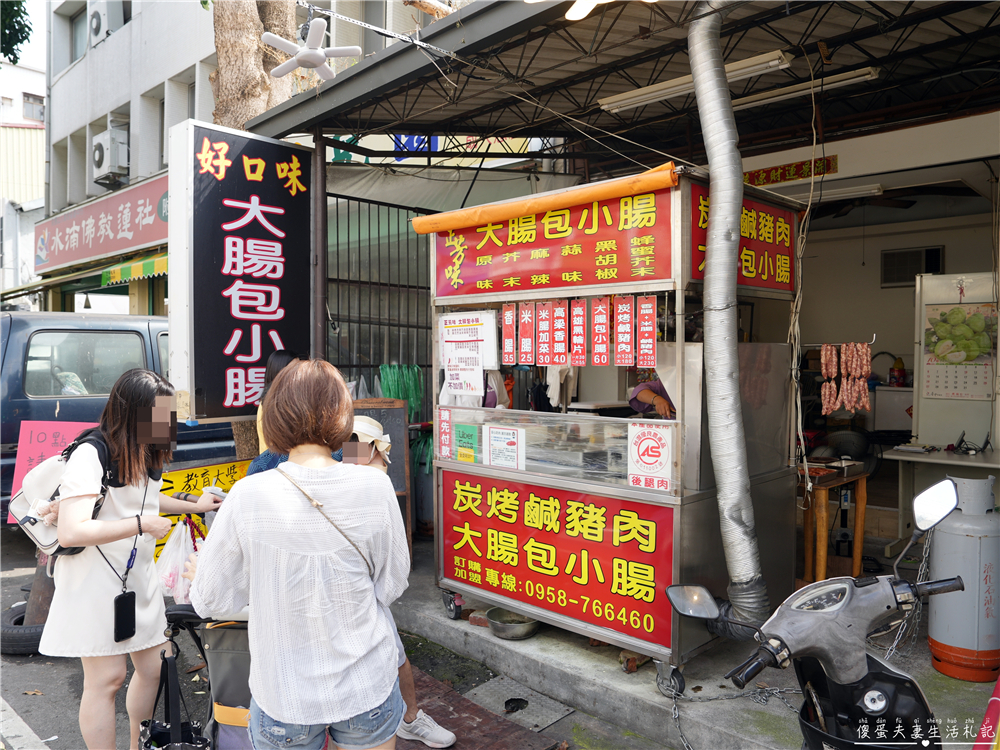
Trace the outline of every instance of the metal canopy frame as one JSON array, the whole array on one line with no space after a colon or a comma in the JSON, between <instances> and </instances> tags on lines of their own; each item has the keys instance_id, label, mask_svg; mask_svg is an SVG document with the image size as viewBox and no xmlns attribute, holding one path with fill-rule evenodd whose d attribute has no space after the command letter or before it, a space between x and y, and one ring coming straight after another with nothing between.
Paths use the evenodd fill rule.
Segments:
<instances>
[{"instance_id":1,"label":"metal canopy frame","mask_svg":"<svg viewBox=\"0 0 1000 750\"><path fill-rule=\"evenodd\" d=\"M573 23L564 18L570 2L528 4L515 0L483 0L467 6L420 31L419 39L477 62L473 67L404 43L393 44L314 91L303 94L247 123L252 132L277 137L319 126L328 135L414 134L443 136L445 144L440 150L375 152L383 156L484 156L457 146L470 135L483 140L502 137L552 139L550 145L525 157L585 160L590 168L611 176L663 161L668 153L695 162L704 161L697 110L693 94L610 115L599 108L597 100L688 74L686 29L697 3L612 3L599 6L587 19ZM998 110L1000 102L1000 2L759 2L755 0L733 8L721 30L725 60L737 61L778 48L796 56L790 68L731 84L734 99L816 80L818 138L827 141ZM808 95L736 112L742 154L749 155L807 144L812 140L812 107ZM869 67L881 68L879 80L822 92L821 78ZM363 149L340 141L336 147L350 151ZM489 156L510 155L491 149Z\"/></svg>"}]
</instances>

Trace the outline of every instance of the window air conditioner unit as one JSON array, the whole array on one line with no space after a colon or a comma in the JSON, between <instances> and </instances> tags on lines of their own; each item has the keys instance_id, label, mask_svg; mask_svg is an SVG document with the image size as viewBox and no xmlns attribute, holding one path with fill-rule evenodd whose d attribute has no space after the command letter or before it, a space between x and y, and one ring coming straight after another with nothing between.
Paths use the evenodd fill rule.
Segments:
<instances>
[{"instance_id":1,"label":"window air conditioner unit","mask_svg":"<svg viewBox=\"0 0 1000 750\"><path fill-rule=\"evenodd\" d=\"M122 0L91 0L88 5L90 42L91 46L95 46L104 40L110 34L124 25L124 16Z\"/></svg>"},{"instance_id":2,"label":"window air conditioner unit","mask_svg":"<svg viewBox=\"0 0 1000 750\"><path fill-rule=\"evenodd\" d=\"M129 174L128 131L113 128L95 135L93 139L92 152L93 181L107 187L119 186Z\"/></svg>"}]
</instances>

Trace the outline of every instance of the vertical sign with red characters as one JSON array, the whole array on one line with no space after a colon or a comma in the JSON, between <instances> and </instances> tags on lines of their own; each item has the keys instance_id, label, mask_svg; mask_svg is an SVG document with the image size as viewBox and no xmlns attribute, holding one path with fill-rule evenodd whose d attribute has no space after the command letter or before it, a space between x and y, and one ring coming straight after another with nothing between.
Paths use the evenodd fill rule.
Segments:
<instances>
[{"instance_id":1,"label":"vertical sign with red characters","mask_svg":"<svg viewBox=\"0 0 1000 750\"><path fill-rule=\"evenodd\" d=\"M517 313L515 304L504 304L502 310L502 365L516 365L516 319Z\"/></svg>"},{"instance_id":2,"label":"vertical sign with red characters","mask_svg":"<svg viewBox=\"0 0 1000 750\"><path fill-rule=\"evenodd\" d=\"M634 362L634 296L616 296L613 303L614 309L615 351L614 364L618 366L632 366Z\"/></svg>"},{"instance_id":3,"label":"vertical sign with red characters","mask_svg":"<svg viewBox=\"0 0 1000 750\"><path fill-rule=\"evenodd\" d=\"M568 362L568 303L565 299L552 303L553 315L553 353L552 364L558 366L566 366Z\"/></svg>"},{"instance_id":4,"label":"vertical sign with red characters","mask_svg":"<svg viewBox=\"0 0 1000 750\"><path fill-rule=\"evenodd\" d=\"M610 335L611 331L611 302L609 297L600 297L593 299L591 304L592 332L592 355L591 360L593 365L608 365L612 361L610 355L612 348Z\"/></svg>"},{"instance_id":5,"label":"vertical sign with red characters","mask_svg":"<svg viewBox=\"0 0 1000 750\"><path fill-rule=\"evenodd\" d=\"M171 380L188 395L188 420L219 421L254 417L264 384L264 372L269 355L278 349L290 349L303 355L309 352L310 309L309 278L311 194L310 149L233 130L187 121L170 129L170 203L173 220L169 226Z\"/></svg>"},{"instance_id":6,"label":"vertical sign with red characters","mask_svg":"<svg viewBox=\"0 0 1000 750\"><path fill-rule=\"evenodd\" d=\"M586 300L573 300L571 304L570 331L570 366L586 366L586 340L587 332L586 321L587 313Z\"/></svg>"},{"instance_id":7,"label":"vertical sign with red characters","mask_svg":"<svg viewBox=\"0 0 1000 750\"><path fill-rule=\"evenodd\" d=\"M438 408L438 455L442 458L451 458L453 451L453 440L451 414L451 409Z\"/></svg>"},{"instance_id":8,"label":"vertical sign with red characters","mask_svg":"<svg viewBox=\"0 0 1000 750\"><path fill-rule=\"evenodd\" d=\"M656 368L656 296L640 296L637 301L636 319L637 327L637 366L641 368Z\"/></svg>"},{"instance_id":9,"label":"vertical sign with red characters","mask_svg":"<svg viewBox=\"0 0 1000 750\"><path fill-rule=\"evenodd\" d=\"M535 365L535 303L519 303L518 308L518 364Z\"/></svg>"},{"instance_id":10,"label":"vertical sign with red characters","mask_svg":"<svg viewBox=\"0 0 1000 750\"><path fill-rule=\"evenodd\" d=\"M536 364L540 366L552 366L553 362L552 338L553 330L553 305L549 302L536 304L536 345L537 349Z\"/></svg>"}]
</instances>

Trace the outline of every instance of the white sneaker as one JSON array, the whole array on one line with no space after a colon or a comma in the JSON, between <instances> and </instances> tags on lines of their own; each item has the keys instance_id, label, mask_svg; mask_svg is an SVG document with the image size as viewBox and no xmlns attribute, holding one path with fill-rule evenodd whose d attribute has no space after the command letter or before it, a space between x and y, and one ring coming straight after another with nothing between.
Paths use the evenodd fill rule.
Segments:
<instances>
[{"instance_id":1,"label":"white sneaker","mask_svg":"<svg viewBox=\"0 0 1000 750\"><path fill-rule=\"evenodd\" d=\"M447 748L456 742L456 735L440 726L422 710L418 710L417 716L412 723L408 723L404 720L397 731L397 736L404 739L420 741L432 748Z\"/></svg>"}]
</instances>

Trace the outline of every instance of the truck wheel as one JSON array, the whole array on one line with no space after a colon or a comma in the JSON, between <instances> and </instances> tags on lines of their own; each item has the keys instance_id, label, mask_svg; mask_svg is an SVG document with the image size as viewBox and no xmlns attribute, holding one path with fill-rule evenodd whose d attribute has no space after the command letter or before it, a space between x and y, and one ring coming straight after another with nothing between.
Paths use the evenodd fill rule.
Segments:
<instances>
[{"instance_id":1,"label":"truck wheel","mask_svg":"<svg viewBox=\"0 0 1000 750\"><path fill-rule=\"evenodd\" d=\"M29 655L38 653L38 649L45 624L29 626L23 626L23 622L27 603L20 603L2 613L0 620L0 653L11 655Z\"/></svg>"}]
</instances>

